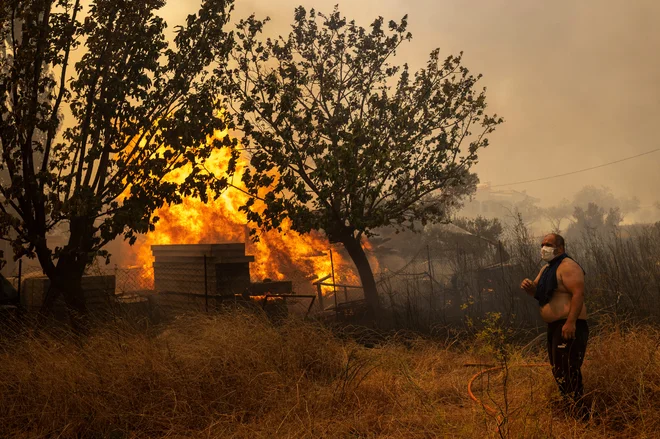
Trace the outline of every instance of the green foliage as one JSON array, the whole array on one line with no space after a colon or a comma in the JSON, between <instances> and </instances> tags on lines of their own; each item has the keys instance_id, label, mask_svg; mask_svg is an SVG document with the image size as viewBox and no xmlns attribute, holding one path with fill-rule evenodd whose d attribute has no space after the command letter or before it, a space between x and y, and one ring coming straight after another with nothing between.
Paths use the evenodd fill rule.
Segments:
<instances>
[{"instance_id":1,"label":"green foliage","mask_svg":"<svg viewBox=\"0 0 660 439\"><path fill-rule=\"evenodd\" d=\"M165 22L154 13L165 4L164 0L128 1L94 0L84 8L80 0L32 1L3 1L0 8L0 39L5 56L0 59L0 147L0 236L11 237L16 257L37 255L45 272L51 277L57 269L54 260L68 259L83 267L99 254L106 243L121 235L133 242L137 234L152 230L157 219L152 212L167 203L179 203L183 196L194 195L206 199L208 186L219 192L227 182L208 174L201 165L214 149L233 145L228 137L207 144L207 138L229 126L218 98L219 82L209 74L212 67L224 67L233 40L224 30L232 7L232 0L203 0L198 14L188 16L185 25L178 28L172 45L164 37ZM60 224L69 224L69 242L64 248L50 249L46 236ZM188 165L193 170L182 184L173 183L165 178L171 171Z\"/></svg>"},{"instance_id":2,"label":"green foliage","mask_svg":"<svg viewBox=\"0 0 660 439\"><path fill-rule=\"evenodd\" d=\"M477 334L477 340L481 342L482 350L486 353L492 355L497 359L499 363L505 364L509 357L509 352L511 349L510 339L512 335L512 330L504 324L501 313L497 312L489 312L481 322L483 326Z\"/></svg>"},{"instance_id":3,"label":"green foliage","mask_svg":"<svg viewBox=\"0 0 660 439\"><path fill-rule=\"evenodd\" d=\"M485 93L474 90L480 76L473 76L462 64L462 54L441 59L439 50L432 51L425 67L413 74L406 65L395 65L391 61L402 43L412 38L407 29L407 18L387 23L379 16L367 30L344 18L336 8L329 16L299 7L296 11L293 29L287 38L261 40L260 35L267 20L260 21L253 16L238 23L237 43L232 54L236 67L227 73L218 72L224 81L227 102L237 113L237 126L246 133L243 142L250 152L252 169L243 176L244 183L253 195L264 194L265 210L257 211L252 203L244 207L252 221L264 228L278 228L284 217L289 217L296 231L323 230L334 240L357 239L378 227L413 228L415 224L448 220L450 211L459 204L461 197L474 191L477 178L469 169L477 160L477 150L488 145L487 137L502 120L485 114Z\"/></svg>"}]
</instances>

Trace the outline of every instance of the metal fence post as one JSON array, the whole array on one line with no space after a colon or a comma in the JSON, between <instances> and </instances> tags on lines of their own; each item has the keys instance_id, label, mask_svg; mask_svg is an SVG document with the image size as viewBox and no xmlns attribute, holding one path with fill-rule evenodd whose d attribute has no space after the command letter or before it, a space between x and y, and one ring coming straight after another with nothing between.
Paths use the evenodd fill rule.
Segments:
<instances>
[{"instance_id":1,"label":"metal fence post","mask_svg":"<svg viewBox=\"0 0 660 439\"><path fill-rule=\"evenodd\" d=\"M335 309L335 317L337 320L338 316L338 302L336 293L336 291L334 295Z\"/></svg>"},{"instance_id":2,"label":"metal fence post","mask_svg":"<svg viewBox=\"0 0 660 439\"><path fill-rule=\"evenodd\" d=\"M319 302L319 306L321 311L324 311L324 303L323 296L322 287L319 282L318 284L317 282L317 294Z\"/></svg>"},{"instance_id":3,"label":"metal fence post","mask_svg":"<svg viewBox=\"0 0 660 439\"><path fill-rule=\"evenodd\" d=\"M330 253L331 269L333 288L333 292L335 304L335 317L337 320L338 316L338 305L336 287L334 268L333 254L332 247L330 247Z\"/></svg>"},{"instance_id":4,"label":"metal fence post","mask_svg":"<svg viewBox=\"0 0 660 439\"><path fill-rule=\"evenodd\" d=\"M203 258L204 264L204 286L205 306L205 310L208 314L208 288L207 267L207 257L205 254Z\"/></svg>"},{"instance_id":5,"label":"metal fence post","mask_svg":"<svg viewBox=\"0 0 660 439\"><path fill-rule=\"evenodd\" d=\"M21 302L21 293L22 273L22 259L19 259L18 264L18 282L17 289L18 303L20 306Z\"/></svg>"},{"instance_id":6,"label":"metal fence post","mask_svg":"<svg viewBox=\"0 0 660 439\"><path fill-rule=\"evenodd\" d=\"M429 302L429 327L432 322L433 300L434 292L434 288L433 284L434 280L432 269L430 251L430 247L431 246L427 245L427 253L428 273L430 285Z\"/></svg>"}]
</instances>

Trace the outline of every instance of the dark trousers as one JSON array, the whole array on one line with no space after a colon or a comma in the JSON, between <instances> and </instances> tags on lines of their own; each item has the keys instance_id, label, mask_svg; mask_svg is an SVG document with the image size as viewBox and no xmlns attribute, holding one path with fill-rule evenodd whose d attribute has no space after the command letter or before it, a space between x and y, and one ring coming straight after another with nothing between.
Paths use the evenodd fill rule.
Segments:
<instances>
[{"instance_id":1,"label":"dark trousers","mask_svg":"<svg viewBox=\"0 0 660 439\"><path fill-rule=\"evenodd\" d=\"M589 333L588 325L586 320L577 320L576 327L575 339L569 340L564 340L562 336L562 328L567 319L562 319L548 324L547 337L547 345L550 364L552 365L552 372L562 394L571 398L576 402L581 402L584 393L581 369L586 350Z\"/></svg>"}]
</instances>

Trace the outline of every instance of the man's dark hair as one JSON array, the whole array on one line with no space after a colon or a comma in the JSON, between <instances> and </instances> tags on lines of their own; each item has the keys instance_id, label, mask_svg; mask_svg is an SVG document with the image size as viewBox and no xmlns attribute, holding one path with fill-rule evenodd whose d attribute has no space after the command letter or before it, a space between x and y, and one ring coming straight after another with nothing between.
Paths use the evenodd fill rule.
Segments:
<instances>
[{"instance_id":1,"label":"man's dark hair","mask_svg":"<svg viewBox=\"0 0 660 439\"><path fill-rule=\"evenodd\" d=\"M549 235L552 235L554 237L556 246L559 248L560 247L565 248L565 242L564 237L556 233L552 233Z\"/></svg>"}]
</instances>

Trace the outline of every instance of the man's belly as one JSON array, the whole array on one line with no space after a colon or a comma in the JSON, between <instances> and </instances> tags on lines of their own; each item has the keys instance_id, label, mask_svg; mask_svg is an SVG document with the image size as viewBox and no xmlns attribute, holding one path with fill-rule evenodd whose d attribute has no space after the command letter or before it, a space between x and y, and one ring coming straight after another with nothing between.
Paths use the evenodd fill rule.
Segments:
<instances>
[{"instance_id":1,"label":"man's belly","mask_svg":"<svg viewBox=\"0 0 660 439\"><path fill-rule=\"evenodd\" d=\"M542 307L540 311L543 320L548 323L554 322L554 321L567 318L570 310L572 296L568 293L560 292L554 292L550 301L550 302ZM578 319L586 319L587 314L586 311L586 306L584 303Z\"/></svg>"}]
</instances>

